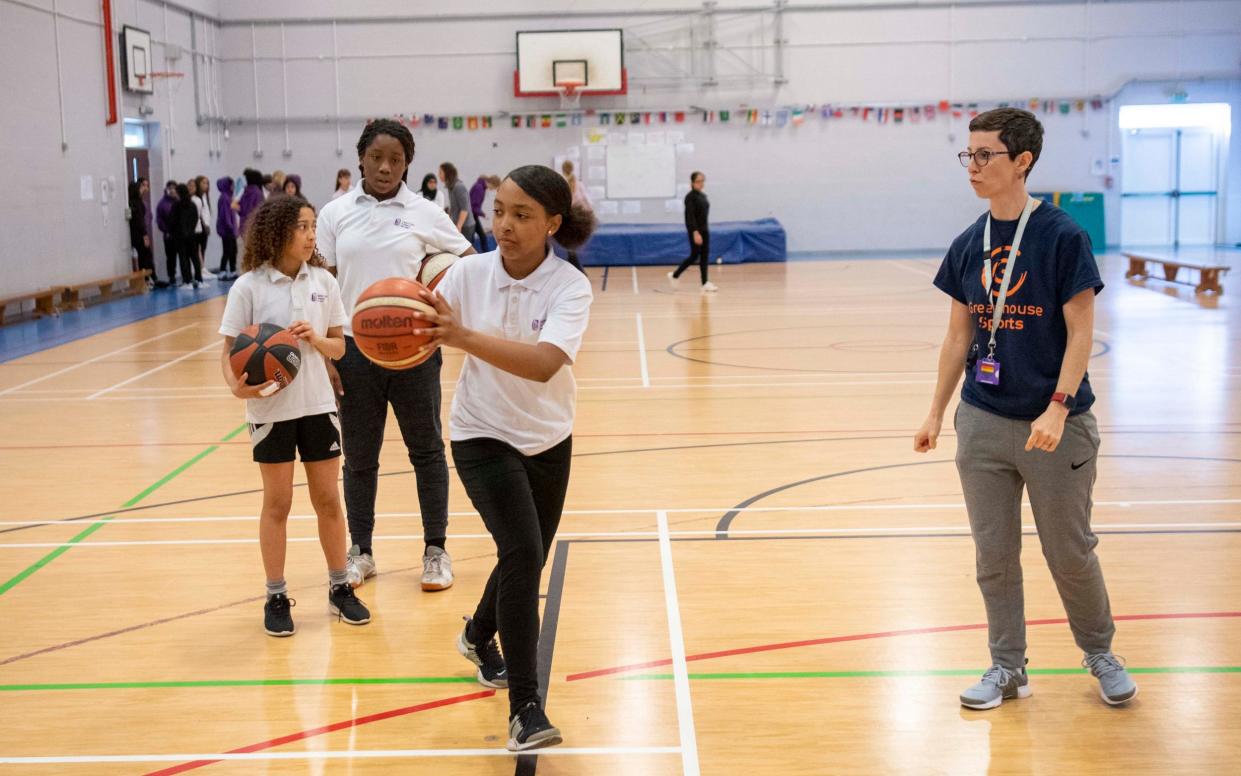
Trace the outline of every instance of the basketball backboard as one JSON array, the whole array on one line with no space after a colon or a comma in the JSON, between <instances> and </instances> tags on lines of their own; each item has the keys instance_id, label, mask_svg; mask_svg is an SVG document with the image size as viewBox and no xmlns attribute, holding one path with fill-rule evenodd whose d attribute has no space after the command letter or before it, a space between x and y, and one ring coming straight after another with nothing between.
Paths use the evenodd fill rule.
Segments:
<instances>
[{"instance_id":1,"label":"basketball backboard","mask_svg":"<svg viewBox=\"0 0 1241 776\"><path fill-rule=\"evenodd\" d=\"M149 77L152 69L152 51L150 35L148 31L124 25L121 34L121 56L122 74L126 89L132 92L151 94L154 90L153 79Z\"/></svg>"},{"instance_id":2,"label":"basketball backboard","mask_svg":"<svg viewBox=\"0 0 1241 776\"><path fill-rule=\"evenodd\" d=\"M517 69L514 75L514 94L519 97L562 96L566 86L572 86L578 95L614 95L627 93L627 80L623 55L623 31L619 29L592 29L585 30L517 31Z\"/></svg>"}]
</instances>

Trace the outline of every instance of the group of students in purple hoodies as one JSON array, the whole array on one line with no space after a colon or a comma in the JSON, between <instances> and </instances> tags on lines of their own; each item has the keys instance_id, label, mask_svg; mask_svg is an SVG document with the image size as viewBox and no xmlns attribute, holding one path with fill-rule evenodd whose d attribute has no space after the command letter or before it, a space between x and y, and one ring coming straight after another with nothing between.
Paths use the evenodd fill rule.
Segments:
<instances>
[{"instance_id":1,"label":"group of students in purple hoodies","mask_svg":"<svg viewBox=\"0 0 1241 776\"><path fill-rule=\"evenodd\" d=\"M237 279L238 239L244 232L249 217L266 198L277 191L292 196L301 196L301 181L298 175L280 175L278 182L256 170L248 168L244 171L245 189L235 201L235 184L231 177L220 177L215 182L219 193L214 214L210 213L208 180L204 175L185 183L168 181L162 198L155 209L155 222L162 234L166 258L167 281L157 285L174 287L190 284L197 288L203 280L203 263L213 214L216 233L222 241L221 265L211 270L217 279L224 281ZM145 248L149 251L150 217L145 211L142 218L131 219L131 234L138 227L146 230ZM154 271L153 261L143 253L143 239L131 236L131 242L138 251L141 266ZM180 282L176 277L180 268Z\"/></svg>"}]
</instances>

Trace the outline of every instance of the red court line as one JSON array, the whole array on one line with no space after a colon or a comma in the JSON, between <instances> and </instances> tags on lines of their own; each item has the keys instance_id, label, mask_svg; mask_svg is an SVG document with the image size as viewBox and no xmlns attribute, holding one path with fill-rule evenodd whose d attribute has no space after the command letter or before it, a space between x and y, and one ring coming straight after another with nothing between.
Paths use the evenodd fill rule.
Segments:
<instances>
[{"instance_id":1,"label":"red court line","mask_svg":"<svg viewBox=\"0 0 1241 776\"><path fill-rule=\"evenodd\" d=\"M755 646L697 654L685 657L687 662L714 659L724 657L844 642L972 630L982 630L987 628L986 623L980 623L847 635ZM574 681L670 665L671 658L572 674L566 676L566 681ZM1232 617L1241 617L1241 612L1209 612L1205 613L1185 613L1118 615L1112 619L1119 621L1177 619L1198 619ZM1063 618L1026 621L1028 626L1067 624L1068 620Z\"/></svg>"},{"instance_id":2,"label":"red court line","mask_svg":"<svg viewBox=\"0 0 1241 776\"><path fill-rule=\"evenodd\" d=\"M440 707L495 696L494 689L382 712L307 730L228 751L228 754L256 752L319 735ZM807 640L754 646L687 656L686 661L708 660L722 657L842 642L984 629L988 626L983 623L933 627L847 635ZM1224 612L1117 615L1113 619L1117 621L1228 618L1241 617L1241 611ZM670 665L672 659L664 659L569 675L565 680L572 681ZM148 773L144 776L169 776L220 762L219 760L199 760ZM1027 620L1029 626L1067 624L1067 618Z\"/></svg>"},{"instance_id":3,"label":"red court line","mask_svg":"<svg viewBox=\"0 0 1241 776\"><path fill-rule=\"evenodd\" d=\"M281 737L235 749L229 751L225 754L236 754L257 752L319 735L375 722L464 702L495 696L495 690L487 690L479 692L447 698L416 705L394 709L286 735ZM221 761L217 760L198 760L151 772L145 776L169 776L204 767Z\"/></svg>"}]
</instances>

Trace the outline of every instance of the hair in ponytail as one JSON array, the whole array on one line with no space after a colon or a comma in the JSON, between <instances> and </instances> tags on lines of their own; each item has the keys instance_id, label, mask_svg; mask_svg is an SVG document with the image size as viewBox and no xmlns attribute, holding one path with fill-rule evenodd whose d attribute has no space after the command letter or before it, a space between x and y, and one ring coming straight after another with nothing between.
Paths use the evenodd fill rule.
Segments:
<instances>
[{"instance_id":1,"label":"hair in ponytail","mask_svg":"<svg viewBox=\"0 0 1241 776\"><path fill-rule=\"evenodd\" d=\"M508 174L507 179L511 180L529 196L540 204L550 216L559 215L563 220L554 235L556 242L568 249L574 249L585 243L592 235L597 223L594 213L582 206L572 204L572 192L566 180L552 169L542 165L527 165L515 169Z\"/></svg>"}]
</instances>

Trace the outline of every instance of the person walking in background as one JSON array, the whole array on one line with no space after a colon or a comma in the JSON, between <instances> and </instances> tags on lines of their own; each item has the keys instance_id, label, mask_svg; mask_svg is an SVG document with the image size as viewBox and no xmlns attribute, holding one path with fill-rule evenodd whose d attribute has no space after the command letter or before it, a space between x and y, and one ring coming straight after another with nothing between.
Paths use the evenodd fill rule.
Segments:
<instances>
[{"instance_id":1,"label":"person walking in background","mask_svg":"<svg viewBox=\"0 0 1241 776\"><path fill-rule=\"evenodd\" d=\"M474 220L470 205L469 191L463 182L459 178L456 166L449 162L445 162L440 165L439 176L444 185L448 202L447 211L450 219L463 236L469 237L474 231Z\"/></svg>"},{"instance_id":2,"label":"person walking in background","mask_svg":"<svg viewBox=\"0 0 1241 776\"><path fill-rule=\"evenodd\" d=\"M480 175L469 191L471 208L475 224L474 236L477 237L477 249L483 253L489 250L487 235L483 225L483 221L485 217L484 204L487 190L498 188L501 182L499 177L494 175L486 176Z\"/></svg>"},{"instance_id":3,"label":"person walking in background","mask_svg":"<svg viewBox=\"0 0 1241 776\"><path fill-rule=\"evenodd\" d=\"M218 277L221 280L237 279L237 241L239 225L239 217L232 198L234 183L230 177L224 176L217 180L217 188L220 192L217 203L216 229L222 244L222 254Z\"/></svg>"},{"instance_id":4,"label":"person walking in background","mask_svg":"<svg viewBox=\"0 0 1241 776\"><path fill-rule=\"evenodd\" d=\"M718 286L708 280L709 246L709 233L708 222L709 200L703 192L705 184L705 175L698 170L691 174L691 188L684 200L684 217L689 240L690 254L675 270L666 274L670 282L675 288L681 274L696 261L699 265L703 293L710 293L718 291Z\"/></svg>"},{"instance_id":5,"label":"person walking in background","mask_svg":"<svg viewBox=\"0 0 1241 776\"><path fill-rule=\"evenodd\" d=\"M177 249L174 230L171 218L173 208L177 201L176 181L168 181L165 187L164 194L156 208L156 224L161 232L165 254L167 286L176 286L176 275Z\"/></svg>"},{"instance_id":6,"label":"person walking in background","mask_svg":"<svg viewBox=\"0 0 1241 776\"><path fill-rule=\"evenodd\" d=\"M148 285L153 284L155 275L151 236L152 215L144 200L149 192L149 181L145 178L140 178L128 185L129 229L131 246L137 253L137 269L150 271L145 279Z\"/></svg>"},{"instance_id":7,"label":"person walking in background","mask_svg":"<svg viewBox=\"0 0 1241 776\"><path fill-rule=\"evenodd\" d=\"M333 200L345 194L352 186L352 178L350 170L341 167L336 175L335 189L331 198Z\"/></svg>"}]
</instances>

